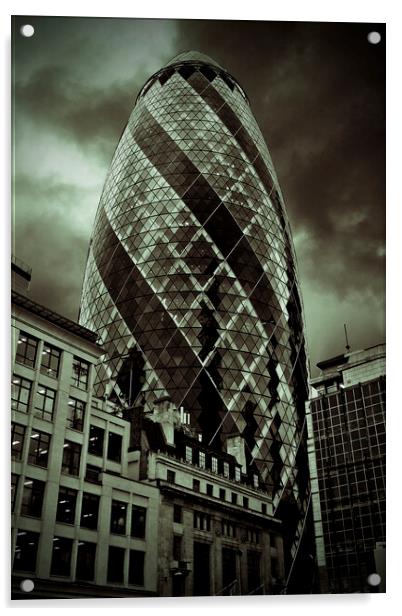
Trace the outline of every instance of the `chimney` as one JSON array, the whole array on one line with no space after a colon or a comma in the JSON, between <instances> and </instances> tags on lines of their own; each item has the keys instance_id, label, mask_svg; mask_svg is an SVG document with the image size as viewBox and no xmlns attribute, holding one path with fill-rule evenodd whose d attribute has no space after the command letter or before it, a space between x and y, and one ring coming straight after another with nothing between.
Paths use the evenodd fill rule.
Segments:
<instances>
[{"instance_id":1,"label":"chimney","mask_svg":"<svg viewBox=\"0 0 402 616\"><path fill-rule=\"evenodd\" d=\"M166 396L154 401L154 407L152 411L147 417L160 424L162 428L167 445L174 445L174 428L180 424L180 413L173 405L170 397Z\"/></svg>"}]
</instances>

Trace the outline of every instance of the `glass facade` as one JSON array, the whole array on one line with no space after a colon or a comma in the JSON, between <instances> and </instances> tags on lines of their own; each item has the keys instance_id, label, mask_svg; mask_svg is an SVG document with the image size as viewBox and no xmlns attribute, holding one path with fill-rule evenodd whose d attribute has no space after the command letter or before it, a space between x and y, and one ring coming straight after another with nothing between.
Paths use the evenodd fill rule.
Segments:
<instances>
[{"instance_id":1,"label":"glass facade","mask_svg":"<svg viewBox=\"0 0 402 616\"><path fill-rule=\"evenodd\" d=\"M275 512L294 518L287 544L293 559L309 499L308 465L305 444L305 402L308 396L308 376L301 303L291 234L277 177L269 153L246 96L239 84L210 58L192 51L177 57L150 78L143 87L113 157L100 202L91 239L81 301L80 322L98 333L106 353L95 378L95 393L100 396L107 395L151 409L155 399L167 395L190 416L191 429L201 434L203 442L217 449L224 449L227 436L240 433L244 440L249 475L257 474L266 490L272 493Z\"/></svg>"}]
</instances>

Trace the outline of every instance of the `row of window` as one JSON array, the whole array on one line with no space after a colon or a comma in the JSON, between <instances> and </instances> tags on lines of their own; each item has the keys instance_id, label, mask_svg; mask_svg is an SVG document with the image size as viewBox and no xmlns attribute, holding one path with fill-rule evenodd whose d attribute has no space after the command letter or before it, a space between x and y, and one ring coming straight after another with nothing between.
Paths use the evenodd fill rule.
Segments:
<instances>
[{"instance_id":1,"label":"row of window","mask_svg":"<svg viewBox=\"0 0 402 616\"><path fill-rule=\"evenodd\" d=\"M224 477L233 479L238 482L240 482L242 478L241 473L241 468L238 466L234 466L234 473L229 462L219 460L215 455L210 455L203 451L192 447L189 445L185 445L185 459L187 463L196 464L203 469L208 469L215 473L223 474ZM253 474L253 487L257 489L259 488L259 479L257 474Z\"/></svg>"},{"instance_id":2,"label":"row of window","mask_svg":"<svg viewBox=\"0 0 402 616\"><path fill-rule=\"evenodd\" d=\"M21 331L18 338L15 360L16 362L32 368L36 368L39 340L31 335ZM59 376L62 351L56 347L44 342L40 365L40 373L56 378ZM79 389L87 390L90 364L78 357L74 356L73 361L72 384Z\"/></svg>"},{"instance_id":3,"label":"row of window","mask_svg":"<svg viewBox=\"0 0 402 616\"><path fill-rule=\"evenodd\" d=\"M29 440L28 463L45 468L47 468L48 464L51 435L41 431L33 429ZM81 445L71 441L66 440L63 446L62 467L62 472L72 475L78 475L80 466L81 454ZM11 439L11 454L13 460L21 460L26 430L25 426L18 424L12 424ZM97 456L103 456L103 450L104 430L95 426L91 426L88 443L88 453ZM121 462L122 436L109 431L108 437L107 458L112 461Z\"/></svg>"},{"instance_id":4,"label":"row of window","mask_svg":"<svg viewBox=\"0 0 402 616\"><path fill-rule=\"evenodd\" d=\"M40 518L42 514L46 482L25 477L23 489L20 514ZM74 524L76 515L78 490L60 486L58 496L56 515L56 521L67 524ZM80 519L80 526L90 529L97 530L98 526L99 507L100 497L94 494L83 492ZM128 504L120 501L113 500L111 509L110 526L110 532L117 534L126 534ZM130 537L144 538L146 525L146 508L136 505L131 505L131 520ZM12 509L14 510L16 490L18 486L19 476L13 473L11 486L12 494Z\"/></svg>"},{"instance_id":5,"label":"row of window","mask_svg":"<svg viewBox=\"0 0 402 616\"><path fill-rule=\"evenodd\" d=\"M39 383L34 403L34 415L48 421L53 421L56 397L56 390ZM33 382L27 379L14 375L12 379L11 395L12 403L12 409L18 411L27 413L29 408L31 394ZM70 396L68 403L67 425L68 427L79 431L83 430L86 403Z\"/></svg>"},{"instance_id":6,"label":"row of window","mask_svg":"<svg viewBox=\"0 0 402 616\"><path fill-rule=\"evenodd\" d=\"M167 472L167 481L170 483L175 483L176 479L176 475L175 472L168 469ZM197 479L193 479L193 491L199 493L201 492L201 482ZM206 494L211 497L215 496L214 492L214 488L213 484L206 483ZM226 490L222 488L219 488L219 499L225 501L226 501ZM239 504L238 499L238 494L232 491L231 496L231 502L236 505ZM245 509L249 509L249 501L248 497L243 496L242 504ZM267 512L267 507L265 503L261 503L261 511L265 516Z\"/></svg>"},{"instance_id":7,"label":"row of window","mask_svg":"<svg viewBox=\"0 0 402 616\"><path fill-rule=\"evenodd\" d=\"M128 584L144 586L144 569L145 553L141 551L109 546L108 557L107 579L108 583L124 583L124 566L127 550L129 553L129 565ZM39 533L22 530L18 530L15 551L15 555L13 568L17 571L35 572L39 542ZM63 537L54 537L52 546L51 575L63 577L70 577L72 560L73 540ZM95 564L97 543L78 541L75 577L79 580L88 581L95 581Z\"/></svg>"}]
</instances>

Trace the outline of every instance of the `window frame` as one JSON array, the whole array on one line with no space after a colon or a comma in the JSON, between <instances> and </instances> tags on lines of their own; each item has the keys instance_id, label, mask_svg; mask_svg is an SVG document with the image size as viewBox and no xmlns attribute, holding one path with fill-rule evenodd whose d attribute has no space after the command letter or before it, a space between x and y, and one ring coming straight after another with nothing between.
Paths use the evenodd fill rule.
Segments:
<instances>
[{"instance_id":1,"label":"window frame","mask_svg":"<svg viewBox=\"0 0 402 616\"><path fill-rule=\"evenodd\" d=\"M57 391L51 388L44 385L38 384L35 395L34 414L35 416L47 421L52 421L54 413L56 398ZM48 399L51 401L51 411L46 408ZM42 404L38 406L38 399ZM52 395L48 396L50 391Z\"/></svg>"},{"instance_id":2,"label":"window frame","mask_svg":"<svg viewBox=\"0 0 402 616\"><path fill-rule=\"evenodd\" d=\"M37 430L33 428L30 437L29 444L28 459L28 463L34 466L38 466L44 468L48 468L49 456L49 451L51 443L51 434L49 434L40 430ZM41 445L47 447L45 452L46 456L44 463L38 463L41 453L40 449ZM34 439L38 446L34 452L32 445Z\"/></svg>"},{"instance_id":3,"label":"window frame","mask_svg":"<svg viewBox=\"0 0 402 616\"><path fill-rule=\"evenodd\" d=\"M62 350L48 343L44 342L43 347L40 365L40 373L49 377L57 379L59 377L61 358L62 354ZM51 367L53 361L56 357L56 367L55 369ZM44 360L49 359L48 365L45 365Z\"/></svg>"},{"instance_id":4,"label":"window frame","mask_svg":"<svg viewBox=\"0 0 402 616\"><path fill-rule=\"evenodd\" d=\"M34 369L36 365L39 341L39 339L27 333L20 330L18 337L15 356L15 362L21 365L24 365ZM34 350L33 355L33 359L30 359L27 351L33 348ZM25 349L23 353L21 353L21 349Z\"/></svg>"},{"instance_id":5,"label":"window frame","mask_svg":"<svg viewBox=\"0 0 402 616\"><path fill-rule=\"evenodd\" d=\"M13 374L11 386L11 403L12 411L17 411L21 412L28 413L32 391L33 382L28 379L23 378L16 374ZM27 398L26 402L21 400L21 395L23 391L28 391ZM18 395L14 397L16 390L18 390ZM16 407L12 404L16 401ZM30 386L26 387L27 382Z\"/></svg>"}]
</instances>

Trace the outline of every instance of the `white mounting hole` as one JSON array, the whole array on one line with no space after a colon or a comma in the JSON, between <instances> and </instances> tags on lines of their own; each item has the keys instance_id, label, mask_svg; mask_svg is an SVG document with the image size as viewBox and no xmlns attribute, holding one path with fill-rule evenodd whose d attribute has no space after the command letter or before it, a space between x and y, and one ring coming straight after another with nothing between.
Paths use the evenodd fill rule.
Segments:
<instances>
[{"instance_id":1,"label":"white mounting hole","mask_svg":"<svg viewBox=\"0 0 402 616\"><path fill-rule=\"evenodd\" d=\"M23 592L27 592L28 593L33 591L34 587L34 583L33 581L29 579L26 579L21 582L20 587Z\"/></svg>"},{"instance_id":2,"label":"white mounting hole","mask_svg":"<svg viewBox=\"0 0 402 616\"><path fill-rule=\"evenodd\" d=\"M29 24L24 24L26 25L21 26L20 31L23 37L31 37L33 36L35 31L33 26Z\"/></svg>"},{"instance_id":3,"label":"white mounting hole","mask_svg":"<svg viewBox=\"0 0 402 616\"><path fill-rule=\"evenodd\" d=\"M371 574L370 574L367 579L368 584L372 586L378 586L381 582L381 577L379 574L375 573Z\"/></svg>"},{"instance_id":4,"label":"white mounting hole","mask_svg":"<svg viewBox=\"0 0 402 616\"><path fill-rule=\"evenodd\" d=\"M375 45L378 44L381 40L381 35L380 33L376 31L371 31L367 36L368 42Z\"/></svg>"}]
</instances>

